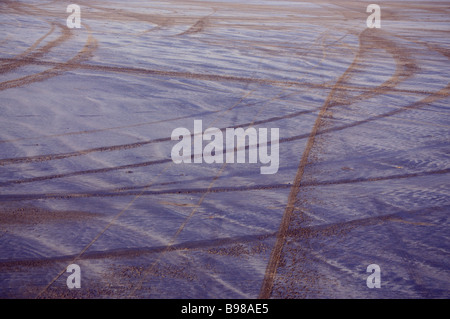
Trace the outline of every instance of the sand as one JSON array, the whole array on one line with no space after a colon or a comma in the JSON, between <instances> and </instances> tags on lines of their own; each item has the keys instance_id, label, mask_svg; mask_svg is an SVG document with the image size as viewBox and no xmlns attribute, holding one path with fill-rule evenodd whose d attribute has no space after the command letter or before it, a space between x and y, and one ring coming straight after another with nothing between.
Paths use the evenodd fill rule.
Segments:
<instances>
[{"instance_id":1,"label":"sand","mask_svg":"<svg viewBox=\"0 0 450 319\"><path fill-rule=\"evenodd\" d=\"M381 29L367 29L367 1L163 1L76 1L81 9L81 29L68 29L66 8L72 1L1 1L0 87L0 298L448 298L450 290L449 255L449 147L450 1L381 1ZM192 130L195 120L202 120L204 128L280 128L280 165L277 174L261 175L260 164L173 164L171 132L180 126ZM81 266L81 289L68 289L66 267L73 263ZM381 267L381 289L368 289L366 268L373 263Z\"/></svg>"}]
</instances>

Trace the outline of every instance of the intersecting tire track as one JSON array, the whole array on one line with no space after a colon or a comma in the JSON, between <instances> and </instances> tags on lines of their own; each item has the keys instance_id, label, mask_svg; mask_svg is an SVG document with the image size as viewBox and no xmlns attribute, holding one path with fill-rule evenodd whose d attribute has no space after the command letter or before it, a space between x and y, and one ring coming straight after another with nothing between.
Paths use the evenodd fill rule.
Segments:
<instances>
[{"instance_id":1,"label":"intersecting tire track","mask_svg":"<svg viewBox=\"0 0 450 319\"><path fill-rule=\"evenodd\" d=\"M385 34L376 30L367 29L359 34L360 50L353 62L337 81L336 85L330 93L322 108L319 113L308 139L305 149L301 158L297 172L292 185L285 211L282 218L276 238L276 241L271 253L259 295L260 299L267 299L271 296L276 274L284 246L287 237L291 219L295 209L298 195L302 186L302 182L306 167L317 136L323 124L326 112L334 106L351 103L348 99L347 92L339 91L338 86L345 86L355 73L362 72L361 61L369 50L373 47L381 46L385 51L393 57L396 63L396 72L390 79L382 85L373 89L366 97L376 95L388 91L405 79L413 75L416 68L414 63L409 56L407 56L399 46L392 42L385 39ZM395 110L395 114L399 111Z\"/></svg>"},{"instance_id":2,"label":"intersecting tire track","mask_svg":"<svg viewBox=\"0 0 450 319\"><path fill-rule=\"evenodd\" d=\"M178 194L202 194L206 192L213 193L239 192L252 191L263 191L279 189L289 189L293 186L290 184L257 184L257 185L234 187L193 188L189 188L185 189L181 188L157 190L151 191L132 191L129 189L141 189L146 187L131 187L124 190L120 189L118 190L98 192L64 193L30 194L16 194L0 195L0 202L8 202L28 200L51 199L62 199L93 198L134 196L138 195L145 196L152 196ZM399 174L379 177L375 177L335 180L319 182L308 182L302 183L302 187L326 186L351 184L405 179L428 176L450 174L450 168L437 170L413 173ZM211 180L211 177L206 177L202 180Z\"/></svg>"},{"instance_id":3,"label":"intersecting tire track","mask_svg":"<svg viewBox=\"0 0 450 319\"><path fill-rule=\"evenodd\" d=\"M323 225L303 227L302 228L289 230L287 235L292 236L305 236L313 238L319 235L324 236L331 236L346 233L355 228L376 225L398 220L398 217L405 214L417 216L423 216L435 212L445 212L450 206L444 205L415 210L405 211L401 211L379 216L369 217ZM241 243L246 243L266 240L277 236L277 231L270 233L265 233L213 239L188 241L171 246L168 251L181 251L201 249ZM80 257L79 260L104 259L109 258L134 258L145 255L162 253L168 246L154 246L152 247L146 247L115 249L104 251L95 251L87 252ZM13 267L38 267L60 262L65 262L72 261L76 255L68 255L64 256L59 256L43 258L31 258L8 260L0 260L0 269L7 269Z\"/></svg>"},{"instance_id":4,"label":"intersecting tire track","mask_svg":"<svg viewBox=\"0 0 450 319\"><path fill-rule=\"evenodd\" d=\"M308 138L308 143L299 165L293 185L255 185L253 189L291 188L287 206L278 232L274 233L198 242L189 242L174 246L170 249L192 249L255 240L262 240L269 237L277 237L277 242L266 271L266 277L260 295L261 299L270 297L271 291L280 253L283 247L284 238L290 235L288 227L290 218L299 189L308 186L302 179L315 138L322 134L334 132L366 123L397 114L401 112L419 108L441 98L449 95L450 85L439 91L433 93L417 90L403 90L409 92L415 92L430 95L418 102L386 113L331 129L323 129L321 125L326 111L332 107L365 99L387 92L402 92L396 86L401 82L413 75L416 69L414 60L391 48L393 44L385 39L380 35L368 34L374 31L368 31L360 35L360 52L348 70L339 78L321 109L311 133L284 138L279 143L283 143ZM38 74L12 81L8 81L0 84L0 90L16 87L47 79L67 70L76 68L101 71L153 74L171 77L174 76L221 81L234 81L253 82L285 86L288 82L210 75L121 68L89 66L81 64L93 51L96 46L95 41L89 41L88 45L72 59L65 63L59 64L36 60L46 53L42 49L24 58L12 60L4 60L12 68L19 67L28 63L47 65L52 65L53 68ZM378 41L378 44L395 58L397 65L396 71L393 77L378 87L371 89L353 87L347 83L355 72L359 71L361 67L359 58L364 55L365 41ZM6 159L0 159L0 165L54 160L96 152L111 151L134 148L153 143L168 142L171 138L162 138L156 140L120 145L102 147L68 153ZM156 161L54 175L0 183L0 186L5 186L93 173L99 173L128 168L139 167L170 162L169 158ZM83 258L90 259L120 256L137 256L141 254L159 252L167 247L152 247L127 250L86 253ZM423 176L430 174L447 174L449 169L443 170L364 179L335 181L320 183L316 185L330 184L351 183ZM0 267L15 265L33 265L50 262L71 260L73 256L65 256L39 260L7 261L0 261ZM370 223L375 221L352 221L340 224L319 226L324 229L331 228L335 231L341 231L346 229L346 224L355 225ZM259 120L260 124L310 113L315 111L302 111L282 116ZM160 194L190 193L205 192L205 189L183 190L162 190ZM66 198L82 197L84 194L48 194L48 198ZM184 34L200 32L202 27L200 20ZM218 188L209 191L244 191L251 188ZM137 195L135 193L106 194L98 193L91 196L122 196ZM378 222L384 222L391 219L388 215L374 218ZM349 93L358 92L358 88L365 93L350 97ZM0 70L9 71L1 65ZM291 81L291 85L300 84ZM311 85L317 88L325 86Z\"/></svg>"}]
</instances>

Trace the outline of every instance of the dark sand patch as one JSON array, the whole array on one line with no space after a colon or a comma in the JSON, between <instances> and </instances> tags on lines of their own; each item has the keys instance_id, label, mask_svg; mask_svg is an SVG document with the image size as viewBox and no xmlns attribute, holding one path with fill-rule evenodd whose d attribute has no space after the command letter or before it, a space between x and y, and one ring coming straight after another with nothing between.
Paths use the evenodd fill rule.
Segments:
<instances>
[{"instance_id":1,"label":"dark sand patch","mask_svg":"<svg viewBox=\"0 0 450 319\"><path fill-rule=\"evenodd\" d=\"M28 224L39 224L57 221L79 221L89 219L94 217L98 214L88 212L78 211L56 211L30 206L21 206L17 207L7 206L0 206L0 224L3 225Z\"/></svg>"}]
</instances>

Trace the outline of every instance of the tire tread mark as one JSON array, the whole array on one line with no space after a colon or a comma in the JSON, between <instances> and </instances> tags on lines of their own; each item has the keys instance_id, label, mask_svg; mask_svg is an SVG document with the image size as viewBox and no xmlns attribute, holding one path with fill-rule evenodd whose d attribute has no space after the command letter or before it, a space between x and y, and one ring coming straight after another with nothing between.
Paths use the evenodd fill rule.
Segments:
<instances>
[{"instance_id":1,"label":"tire tread mark","mask_svg":"<svg viewBox=\"0 0 450 319\"><path fill-rule=\"evenodd\" d=\"M414 63L407 57L402 57L398 55L394 49L390 49L391 42L383 39L379 34L384 35L380 32L373 32L369 28L359 33L359 50L352 63L344 73L339 77L328 96L319 113L308 137L307 143L299 164L291 189L288 200L278 231L275 244L272 250L260 291L259 298L264 299L270 298L272 291L277 270L286 238L288 233L290 222L295 209L295 204L302 185L303 176L316 138L319 134L325 117L328 110L334 106L338 105L351 103L352 98L348 101L347 91L339 89L346 86L348 81L354 72L358 72L361 68L360 63L368 47L370 47L370 42L377 41L381 43L385 51L392 55L396 62L396 72L391 78L380 86L372 89L362 95L363 98L367 98L385 91L389 90L406 78L412 75L414 70Z\"/></svg>"},{"instance_id":2,"label":"tire tread mark","mask_svg":"<svg viewBox=\"0 0 450 319\"><path fill-rule=\"evenodd\" d=\"M20 194L16 194L0 195L0 202L47 199L67 199L78 198L101 197L111 197L134 196L141 193L132 190L137 190L147 188L147 186L137 186L124 189L118 189L110 191L98 192L70 193L29 194L24 195ZM336 180L332 181L312 182L303 182L301 187L308 187L327 186L351 184L392 180L406 179L411 178L446 174L450 173L450 167L446 169L406 174L401 174L378 177L361 178ZM249 186L231 187L213 187L208 191L212 193L250 191L282 189L288 189L292 187L292 184L281 183L277 184L261 184ZM176 189L171 189L148 191L143 192L142 196L180 194L200 194L206 192L207 188L178 188ZM212 177L206 177L203 179L208 180Z\"/></svg>"}]
</instances>

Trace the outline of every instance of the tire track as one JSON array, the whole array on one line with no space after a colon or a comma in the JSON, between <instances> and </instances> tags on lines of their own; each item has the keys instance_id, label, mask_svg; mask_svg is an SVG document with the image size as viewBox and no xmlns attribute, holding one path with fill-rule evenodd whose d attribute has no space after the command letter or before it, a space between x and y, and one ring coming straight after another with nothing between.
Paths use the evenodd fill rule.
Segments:
<instances>
[{"instance_id":1,"label":"tire track","mask_svg":"<svg viewBox=\"0 0 450 319\"><path fill-rule=\"evenodd\" d=\"M165 142L170 142L171 138L167 137L152 140L120 145L101 147L79 151L57 154L39 155L27 157L0 159L0 166L22 163L33 162L40 162L67 158L77 156L86 155L95 152L99 152L123 150L136 148L151 144ZM431 103L444 96L449 96L450 92L450 84L445 88L426 98L407 106L397 109L359 121L317 132L318 135L339 131L388 117L395 115L408 110L417 109ZM258 125L272 122L284 119L293 118L298 116L315 112L315 110L304 111L296 112L283 116L274 117L267 119L256 121L254 125ZM296 136L280 139L280 144L283 143L295 141L309 137L309 134L302 134ZM248 125L249 123L241 124L232 126L229 128L236 128ZM389 86L383 83L384 91L389 91ZM374 90L368 95L373 96L379 90ZM227 128L220 128L223 133ZM152 165L151 162L146 162L148 165ZM119 165L117 169L123 169ZM246 145L246 149L250 148Z\"/></svg>"},{"instance_id":2,"label":"tire track","mask_svg":"<svg viewBox=\"0 0 450 319\"><path fill-rule=\"evenodd\" d=\"M134 164L123 165L118 167L97 169L81 171L69 173L59 174L48 176L44 176L31 178L24 180L20 180L12 181L12 185L13 184L19 184L31 182L42 181L51 179L82 175L96 173L103 173L116 170L134 168L141 167L158 164L168 163L172 163L172 159L164 159L162 160L150 161L142 163ZM241 104L243 100L251 94L252 94L254 90L247 93L240 98L240 100L224 111L223 110L223 115L229 112L236 107ZM0 187L6 185L10 185L11 182L4 183L0 183ZM195 155L194 153L191 158Z\"/></svg>"},{"instance_id":3,"label":"tire track","mask_svg":"<svg viewBox=\"0 0 450 319\"><path fill-rule=\"evenodd\" d=\"M395 212L390 214L379 216L374 216L347 221L321 225L304 227L289 230L288 236L303 238L314 238L318 236L336 236L344 234L359 227L364 227L399 221L403 215L408 214L408 215L421 216L437 212L444 212L450 208L449 204L442 206L435 206L422 209ZM275 237L278 232L270 232L251 235L247 235L214 239L190 241L172 245L168 251L179 251L194 250L261 241ZM158 254L166 250L167 246L154 246L152 247L143 247L116 249L104 251L96 251L86 252L76 260L89 260L119 258L137 258L145 255ZM0 269L5 270L17 267L40 267L62 262L66 263L72 261L78 255L66 255L43 258L32 258L20 259L0 260Z\"/></svg>"},{"instance_id":4,"label":"tire track","mask_svg":"<svg viewBox=\"0 0 450 319\"><path fill-rule=\"evenodd\" d=\"M67 62L59 64L51 69L41 72L16 79L0 83L0 91L15 88L34 83L43 81L62 74L70 70L74 69L74 64L77 64L82 61L89 59L97 48L97 42L92 36L89 28L86 26L89 30L89 34L88 39L84 47L72 58ZM70 34L70 29L64 29L66 34Z\"/></svg>"},{"instance_id":5,"label":"tire track","mask_svg":"<svg viewBox=\"0 0 450 319\"><path fill-rule=\"evenodd\" d=\"M273 85L281 87L286 87L288 86L309 89L337 89L343 92L364 92L373 90L365 87L350 85L340 85L336 86L325 83L311 83L307 82L275 80L266 78L244 77L240 76L224 75L209 73L198 73L175 71L168 71L152 69L125 67L97 65L92 65L84 63L70 62L58 62L38 60L34 59L22 58L23 62L38 65L43 65L58 68L69 67L73 69L119 73L142 75L157 76L172 78L192 79L208 81L223 82L233 82ZM434 92L424 90L402 89L391 87L389 91L396 93L420 94L425 95L433 94ZM14 62L13 58L0 58L0 61L9 62Z\"/></svg>"},{"instance_id":6,"label":"tire track","mask_svg":"<svg viewBox=\"0 0 450 319\"><path fill-rule=\"evenodd\" d=\"M362 120L347 124L341 126L322 130L317 133L317 135L322 135L328 133L340 131L345 129L354 127L378 120L390 117L406 111L412 110L419 109L432 103L440 99L450 96L450 83L447 86L435 93L419 101L403 107L378 115ZM280 143L288 142L306 138L309 136L307 134L299 135L287 138L280 139Z\"/></svg>"},{"instance_id":7,"label":"tire track","mask_svg":"<svg viewBox=\"0 0 450 319\"><path fill-rule=\"evenodd\" d=\"M30 55L30 54L34 49L40 45L40 43L53 33L55 29L56 24L52 22L50 31L49 31L44 35L33 43L28 49L12 58L13 60L28 56L29 57L35 58L42 57L43 53L41 53L41 55L35 53ZM4 71L6 70L2 70L4 66L3 62L1 66L0 64L0 73L6 72ZM44 50L46 49L42 48L38 51L46 51ZM54 42L58 40L59 39L57 39L53 41ZM46 45L49 45L53 42L51 42L50 43ZM10 63L14 64L14 61Z\"/></svg>"},{"instance_id":8,"label":"tire track","mask_svg":"<svg viewBox=\"0 0 450 319\"><path fill-rule=\"evenodd\" d=\"M335 96L338 103L335 105L339 105L339 103L341 103L346 99L341 99L345 97L344 91L346 92L350 92L349 86L348 83L343 83L342 90L341 88L339 92L337 90ZM398 75L398 79L396 80L400 80L405 77L405 73L399 73ZM375 92L368 92L367 95L368 97L373 96L377 94L379 94ZM320 133L324 131L322 130L318 130L318 131L316 135L322 134ZM338 97L338 93L343 93L339 97L341 100L338 101ZM444 96L448 96L448 92L444 92ZM395 88L391 86L390 90L395 90ZM306 138L310 137L310 135L303 137ZM306 184L302 182L302 187ZM392 85L388 83L388 87ZM288 233L290 236L290 232L288 229ZM403 70L408 70L408 67ZM334 86L333 90L337 88ZM356 92L356 89L352 91ZM274 237L277 234L273 234ZM45 156L47 155L43 155L41 156ZM290 184L289 187L291 187ZM60 154L55 154L58 155Z\"/></svg>"},{"instance_id":9,"label":"tire track","mask_svg":"<svg viewBox=\"0 0 450 319\"><path fill-rule=\"evenodd\" d=\"M0 187L5 186L10 186L16 184L20 184L41 181L51 180L53 179L64 178L89 174L103 173L125 169L128 169L142 167L167 163L172 162L172 159L163 159L161 160L150 161L134 164L130 164L118 166L87 170L58 174L49 175L30 178L19 180L14 180L0 183Z\"/></svg>"},{"instance_id":10,"label":"tire track","mask_svg":"<svg viewBox=\"0 0 450 319\"><path fill-rule=\"evenodd\" d=\"M43 135L35 137L31 137L19 138L7 140L0 140L0 144L3 143L10 143L27 140L32 140L48 138L57 137L77 135L88 134L117 130L120 130L126 128L130 128L158 124L175 121L183 119L194 118L213 114L223 112L223 110L219 109L220 110L202 112L200 113L189 115L166 119L154 121L144 122L127 125L113 127L109 127L101 129L97 129L78 131L56 134ZM243 104L242 107L254 106L265 102L260 100L259 102L249 103ZM296 92L292 93L289 93L279 98L286 98L290 96L299 94L301 93ZM296 112L294 113L288 114L286 118L291 118L300 112ZM263 119L264 123L267 123L276 120L268 119L267 122ZM261 124L262 120L257 122ZM311 110L312 113L316 110Z\"/></svg>"},{"instance_id":11,"label":"tire track","mask_svg":"<svg viewBox=\"0 0 450 319\"><path fill-rule=\"evenodd\" d=\"M61 193L39 194L14 194L0 195L0 202L9 202L29 200L50 199L62 199L95 198L119 197L134 196L141 194L141 196L173 195L200 194L205 193L208 189L210 193L242 192L251 191L265 191L281 189L288 189L292 188L292 184L288 183L280 183L276 184L260 184L248 186L230 187L193 188L180 188L140 192L131 190L137 190L147 188L147 186L139 186L107 191L86 192L80 193ZM450 168L443 169L430 171L375 177L336 180L332 181L310 182L304 182L300 185L304 188L311 187L340 185L373 182L405 179L438 175L450 174ZM209 180L213 177L206 177L202 180Z\"/></svg>"},{"instance_id":12,"label":"tire track","mask_svg":"<svg viewBox=\"0 0 450 319\"><path fill-rule=\"evenodd\" d=\"M325 134L342 130L382 119L410 110L418 109L436 101L440 99L444 96L450 96L450 84L443 89L419 101L407 106L363 120L344 125L337 127L322 130L315 133L315 136L319 136ZM125 169L135 168L161 164L171 161L171 159L160 159L162 160L149 161L135 164L131 164L105 168L88 170L66 173L42 176L18 180L13 180L2 182L0 183L0 187L9 186L16 184L20 184L41 181L49 180L57 178L62 178L83 175L87 174L102 173ZM308 138L310 137L310 134L302 134L293 137L281 138L279 143L286 143ZM250 148L246 145L246 149Z\"/></svg>"},{"instance_id":13,"label":"tire track","mask_svg":"<svg viewBox=\"0 0 450 319\"><path fill-rule=\"evenodd\" d=\"M34 59L40 58L42 57L55 47L70 39L72 34L68 29L61 25L53 23L51 29L24 52L9 60L11 62L0 65L0 74L4 74L12 71L18 68L33 64L26 61L28 60L23 58ZM46 38L54 32L56 26L58 26L62 33L58 38L48 43L41 48L33 52L34 49Z\"/></svg>"},{"instance_id":14,"label":"tire track","mask_svg":"<svg viewBox=\"0 0 450 319\"><path fill-rule=\"evenodd\" d=\"M22 163L41 162L62 159L79 156L86 155L91 153L100 152L124 150L137 148L155 143L170 142L172 141L170 137L164 137L166 138L161 138L150 140L133 143L101 147L65 153L56 154L38 155L34 156L0 159L0 166ZM279 116L257 121L256 120L254 125L257 125L296 117L301 115L313 113L316 110L307 110L296 112L283 116ZM229 126L228 128L237 128L247 126L252 123L237 124L239 125ZM227 128L219 128L224 133ZM219 111L223 113L223 110ZM191 115L186 117L192 117Z\"/></svg>"},{"instance_id":15,"label":"tire track","mask_svg":"<svg viewBox=\"0 0 450 319\"><path fill-rule=\"evenodd\" d=\"M111 146L110 148L104 147L97 148L88 150L85 150L63 154L57 154L36 156L28 159L30 161L43 161L47 160L58 159L75 156L84 155L92 152L124 149L138 147L148 144L145 142L141 143L143 144L137 143L125 145ZM18 158L17 160L13 159L6 159L0 160L0 165L4 165L16 162L24 162L29 161L25 158ZM394 85L400 80L390 80L381 87L385 90L391 90L393 85ZM371 91L363 93L358 99L367 98L374 95L377 92ZM401 75L405 76L405 71L406 70L397 70L396 73L398 73L397 78ZM434 94L442 94L442 96L446 96L448 92L444 91L439 92ZM289 138L286 140L294 140L298 138L304 138L304 136L298 136L296 137ZM408 63L407 65L412 65L412 63ZM263 123L263 121L259 121L259 123ZM411 66L410 69L414 69ZM92 130L95 131L100 131L98 130ZM168 139L162 140L167 141Z\"/></svg>"},{"instance_id":16,"label":"tire track","mask_svg":"<svg viewBox=\"0 0 450 319\"><path fill-rule=\"evenodd\" d=\"M279 228L276 238L276 242L272 251L266 270L259 296L262 299L270 298L272 291L276 274L284 245L288 232L291 219L294 212L296 200L302 185L303 176L312 150L317 136L321 129L326 112L335 105L347 104L347 95L338 89L339 86L345 86L354 74L363 70L361 61L370 49L372 44L382 44L387 53L394 54L393 57L396 63L396 71L389 81L383 85L369 91L371 96L385 92L400 82L404 78L412 75L413 68L409 65L412 61L397 45L379 36L380 32L374 33L372 29L367 29L359 34L360 49L353 62L337 81L320 111L315 123L310 134L295 177L291 189L286 207ZM393 45L395 49L385 49L389 45ZM402 68L403 62L407 62L407 68Z\"/></svg>"},{"instance_id":17,"label":"tire track","mask_svg":"<svg viewBox=\"0 0 450 319\"><path fill-rule=\"evenodd\" d=\"M91 57L98 45L96 39L92 36L92 32L88 25L82 24L88 31L88 38L83 48L72 58L69 61L53 65L51 69L45 71L8 81L0 82L0 91L23 86L29 84L46 80L55 76L57 76L71 69L73 64L78 64L85 61ZM26 52L25 57L9 59L11 62L4 66L0 66L0 73L8 72L16 68L31 64L38 58L40 58L49 52L53 48L69 40L72 36L71 29L67 28L60 24L52 23L59 26L63 34L55 40L50 42L40 49L30 54L29 53L30 48ZM48 12L32 5L14 2L7 0L5 3L7 7L23 15L42 16L47 17ZM32 46L36 47L37 45Z\"/></svg>"},{"instance_id":18,"label":"tire track","mask_svg":"<svg viewBox=\"0 0 450 319\"><path fill-rule=\"evenodd\" d=\"M117 219L125 213L132 205L136 200L142 196L146 189L150 188L154 181L152 181L145 189L138 194L128 203L126 207L113 217L111 220L101 232L97 234L95 238L76 255L73 259L72 263L75 262L82 257L97 240L115 223ZM55 277L37 294L36 298L40 298L54 283L59 278L64 274L65 270L64 268L59 274ZM242 103L242 101L254 92L254 90L250 90L249 91L247 87L247 93L243 95L239 101L226 110L223 114L224 115L231 111L235 107ZM191 217L195 213L197 208L201 205L203 200L207 194L206 191L197 205L191 213ZM225 164L216 177L211 181L210 186L211 188L215 181L219 178L226 164ZM184 226L188 221L190 217L189 216L185 221L180 227L175 235L175 238L179 232L181 232ZM167 165L154 179L158 179L171 165ZM219 119L217 118L211 125L213 125Z\"/></svg>"},{"instance_id":19,"label":"tire track","mask_svg":"<svg viewBox=\"0 0 450 319\"><path fill-rule=\"evenodd\" d=\"M207 195L210 194L210 190L214 187L214 185L221 176L227 167L229 161L225 161L221 166L216 175L213 177L208 186L201 196L197 203L186 218L184 220L174 234L170 239L168 243L153 263L149 267L145 267L142 276L141 274L141 279L128 296L131 297L135 296L137 290L142 289L143 282L148 275L153 272L153 271L160 261L171 249L171 247L175 245L175 241L196 213L203 203ZM263 104L255 115L251 123L246 127L250 128L254 126L257 119L262 112L273 99L267 99L265 103ZM289 87L285 87L275 98L276 99L283 95L284 93Z\"/></svg>"},{"instance_id":20,"label":"tire track","mask_svg":"<svg viewBox=\"0 0 450 319\"><path fill-rule=\"evenodd\" d=\"M291 226L288 222L279 228L284 232L281 238L276 244L280 243L278 247L279 249L276 253L272 255L275 259L271 265L268 265L268 273L266 273L265 281L261 290L260 297L265 298L269 298L272 293L274 280L283 248L285 239L288 236L302 240L310 238L307 232L290 233L289 227ZM432 103L438 99L437 95L444 96L449 96L449 83L447 86L437 92L430 95L420 101L407 106L408 109L415 109L420 107L424 104ZM395 73L399 76L407 78L414 74L415 65L406 64L405 74L397 72ZM396 45L392 49L391 53L396 60L396 64L403 60L402 56L403 54L402 50L395 50ZM400 109L370 118L375 120L396 114L405 108ZM350 124L350 127L354 126L366 121L360 121ZM302 212L299 211L301 221L303 219ZM346 97L345 94L342 94L344 101ZM335 229L340 232L340 226ZM302 250L304 254L308 252ZM391 82L394 84L395 80ZM326 130L322 130L323 133ZM295 198L297 198L296 194Z\"/></svg>"}]
</instances>

